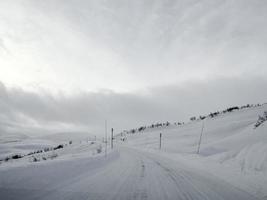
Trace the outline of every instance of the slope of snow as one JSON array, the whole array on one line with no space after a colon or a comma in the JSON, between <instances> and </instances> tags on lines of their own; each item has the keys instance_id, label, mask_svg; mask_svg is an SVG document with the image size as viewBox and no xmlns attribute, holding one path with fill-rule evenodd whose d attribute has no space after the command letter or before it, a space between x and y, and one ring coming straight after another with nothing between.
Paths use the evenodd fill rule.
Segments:
<instances>
[{"instance_id":1,"label":"slope of snow","mask_svg":"<svg viewBox=\"0 0 267 200\"><path fill-rule=\"evenodd\" d=\"M19 133L11 133L13 132L5 133L1 133L0 131L0 160L5 158L16 154L23 155L33 151L45 149L43 148L50 148L56 145L53 141L36 138L33 138L23 134Z\"/></svg>"},{"instance_id":2,"label":"slope of snow","mask_svg":"<svg viewBox=\"0 0 267 200\"><path fill-rule=\"evenodd\" d=\"M60 144L66 144L70 142L75 143L80 143L81 141L85 141L89 142L90 141L95 140L95 136L92 135L85 132L62 132L60 133L50 134L50 135L39 137L31 137L23 134L17 133L0 133L0 160L1 160L7 157L18 154L19 155L24 155L34 151L43 150L46 148L52 148Z\"/></svg>"},{"instance_id":3,"label":"slope of snow","mask_svg":"<svg viewBox=\"0 0 267 200\"><path fill-rule=\"evenodd\" d=\"M30 143L29 147L23 151L18 151L17 149L19 155L22 155L22 158L16 159L2 160L0 163L0 170L8 170L12 168L17 168L23 166L30 166L36 163L44 163L68 161L69 162L75 162L76 159L89 158L100 156L103 156L104 152L101 143L95 141L91 141L85 140L87 141L74 142L71 144L53 145L49 140L44 149L40 148L45 144L45 140L39 140L42 141L41 145L36 145L39 148L35 151L31 151L29 155L29 150L34 148L32 143ZM26 143L23 147L27 147ZM59 149L58 146L63 146ZM14 155L15 150L14 152L10 155ZM25 151L25 154L22 153ZM48 150L44 150L45 148ZM29 141L32 142L34 141ZM38 150L43 150L39 151Z\"/></svg>"},{"instance_id":4,"label":"slope of snow","mask_svg":"<svg viewBox=\"0 0 267 200\"><path fill-rule=\"evenodd\" d=\"M248 108L224 114L214 118L208 118L202 121L190 122L181 126L173 126L163 129L151 131L150 130L134 134L128 134L125 144L129 145L135 148L141 149L163 155L174 160L178 160L193 166L209 171L231 183L262 198L267 196L267 123L263 124L254 130L254 125L261 114L267 110L267 104L258 107ZM203 123L204 123L204 128L199 155L197 152L200 135ZM163 133L162 142L162 148L159 152L159 134Z\"/></svg>"}]
</instances>

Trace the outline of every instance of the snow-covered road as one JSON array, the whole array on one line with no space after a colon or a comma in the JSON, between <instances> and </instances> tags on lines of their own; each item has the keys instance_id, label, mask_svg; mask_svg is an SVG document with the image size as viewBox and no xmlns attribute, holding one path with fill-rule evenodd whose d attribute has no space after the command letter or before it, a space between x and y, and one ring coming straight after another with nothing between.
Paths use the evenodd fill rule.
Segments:
<instances>
[{"instance_id":1,"label":"snow-covered road","mask_svg":"<svg viewBox=\"0 0 267 200\"><path fill-rule=\"evenodd\" d=\"M139 200L144 199L159 200L176 199L187 200L191 199L198 200L203 200L207 199L214 200L252 200L256 198L245 192L240 190L210 174L200 171L194 170L194 168L168 159L159 155L128 148L121 147L106 157L101 158L87 159L83 158L71 160L53 161L45 163L38 163L21 167L16 167L6 170L0 171L0 196L2 200L15 199L25 200L36 199L44 199L49 200L58 199L75 199L104 200L109 199L120 200Z\"/></svg>"}]
</instances>

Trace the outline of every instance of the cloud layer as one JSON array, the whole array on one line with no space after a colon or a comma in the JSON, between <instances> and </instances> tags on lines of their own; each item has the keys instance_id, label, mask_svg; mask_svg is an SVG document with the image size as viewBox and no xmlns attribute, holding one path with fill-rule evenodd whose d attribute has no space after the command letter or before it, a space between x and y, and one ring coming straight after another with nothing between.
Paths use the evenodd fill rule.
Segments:
<instances>
[{"instance_id":1,"label":"cloud layer","mask_svg":"<svg viewBox=\"0 0 267 200\"><path fill-rule=\"evenodd\" d=\"M6 88L2 83L0 89L0 104L1 112L0 117L2 130L18 130L22 127L31 134L35 130L43 130L40 132L71 131L75 130L86 131L101 135L104 130L104 120L107 119L110 127L114 127L117 131L143 125L147 125L152 123L169 121L173 122L182 121L188 121L189 117L193 116L197 116L235 105L244 105L248 103L264 103L267 98L266 90L267 88L267 79L252 79L248 80L234 79L221 79L207 82L193 82L189 83L184 87L179 87L175 85L162 87L152 88L137 94L123 93L118 93L111 91L104 91L96 93L90 92L84 92L74 95L63 95L41 94L29 92L18 88Z\"/></svg>"},{"instance_id":2,"label":"cloud layer","mask_svg":"<svg viewBox=\"0 0 267 200\"><path fill-rule=\"evenodd\" d=\"M0 79L7 84L35 90L41 87L51 90L65 90L72 93L78 89L93 91L101 89L108 89L118 92L130 92L147 87L155 87L163 85L182 84L196 79L207 80L220 76L241 78L253 75L257 76L267 74L266 68L267 60L265 53L267 49L267 3L260 0L251 1L247 0L206 0L201 2L193 0L171 0L167 1L155 0L143 1L117 0L113 1L95 0L69 0L65 1L59 0L28 0L26 1L0 1L0 8L0 54Z\"/></svg>"},{"instance_id":3,"label":"cloud layer","mask_svg":"<svg viewBox=\"0 0 267 200\"><path fill-rule=\"evenodd\" d=\"M84 130L101 134L105 118L117 130L123 129L159 121L186 121L190 116L203 114L230 106L251 103L262 103L266 101L267 47L267 2L260 0L170 0L166 1L156 0L139 1L125 0L27 0L23 1L0 1L0 82L0 132L22 131L31 133L40 132L53 132L63 130Z\"/></svg>"}]
</instances>

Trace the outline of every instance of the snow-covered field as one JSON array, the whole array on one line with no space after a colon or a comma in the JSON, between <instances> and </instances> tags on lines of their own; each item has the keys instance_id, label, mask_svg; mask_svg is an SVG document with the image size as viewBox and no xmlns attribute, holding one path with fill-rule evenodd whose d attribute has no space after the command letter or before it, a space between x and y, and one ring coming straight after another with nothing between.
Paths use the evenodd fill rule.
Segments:
<instances>
[{"instance_id":1,"label":"snow-covered field","mask_svg":"<svg viewBox=\"0 0 267 200\"><path fill-rule=\"evenodd\" d=\"M202 120L187 123L178 127L172 125L164 129L157 130L149 129L139 133L133 134L127 134L127 139L125 143L136 148L141 149L163 155L173 160L177 160L187 164L197 169L202 169L207 171L238 187L243 189L260 198L267 198L267 122L262 124L257 128L254 127L259 115L263 115L264 111L267 111L267 106L266 104L259 107L247 108L220 115L214 118L209 118ZM204 122L204 126L199 155L197 153L198 145L203 124ZM162 133L162 148L159 152L159 134Z\"/></svg>"},{"instance_id":2,"label":"snow-covered field","mask_svg":"<svg viewBox=\"0 0 267 200\"><path fill-rule=\"evenodd\" d=\"M58 136L61 134L55 134L55 140L33 138L29 137L25 137L15 140L14 139L10 140L10 138L3 140L0 145L0 168L5 169L5 170L12 166L12 167L23 166L23 165L27 166L34 162L42 162L54 160L71 160L72 158L93 157L97 154L101 154L103 144L97 141L92 140L85 138L82 140L64 140L63 138L67 138L65 133L63 133L62 136ZM13 158L17 155L22 158ZM52 139L52 136L47 137ZM63 136L61 140L58 139Z\"/></svg>"},{"instance_id":3,"label":"snow-covered field","mask_svg":"<svg viewBox=\"0 0 267 200\"><path fill-rule=\"evenodd\" d=\"M132 134L122 135L127 140L121 141L121 135L116 136L115 148L111 151L109 146L107 156L105 156L104 144L99 141L94 141L86 139L74 141L70 144L66 141L62 142L64 148L56 148L59 144L59 134L55 135L55 141L52 136L45 138L31 138L21 135L1 135L0 154L3 157L11 153L23 154L27 156L19 159L11 159L7 161L1 161L0 168L0 199L115 199L189 199L234 200L238 199L242 200L267 199L267 123L263 123L259 127L253 128L259 116L267 110L267 104L258 107L246 108L203 120L197 120L178 126L171 125L167 127L150 129ZM204 123L204 127L199 154L197 154L199 138ZM26 155L30 152L45 148L50 150ZM159 151L159 136L162 132L162 147Z\"/></svg>"}]
</instances>

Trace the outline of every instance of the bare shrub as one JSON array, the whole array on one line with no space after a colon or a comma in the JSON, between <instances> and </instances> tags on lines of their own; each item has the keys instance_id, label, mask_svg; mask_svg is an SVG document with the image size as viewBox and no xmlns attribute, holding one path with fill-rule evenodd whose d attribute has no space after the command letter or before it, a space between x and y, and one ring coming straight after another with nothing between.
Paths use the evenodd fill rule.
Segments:
<instances>
[{"instance_id":1,"label":"bare shrub","mask_svg":"<svg viewBox=\"0 0 267 200\"><path fill-rule=\"evenodd\" d=\"M267 111L264 111L263 115L261 116L260 114L257 121L255 125L254 124L254 128L257 128L258 127L266 121L267 121Z\"/></svg>"}]
</instances>

